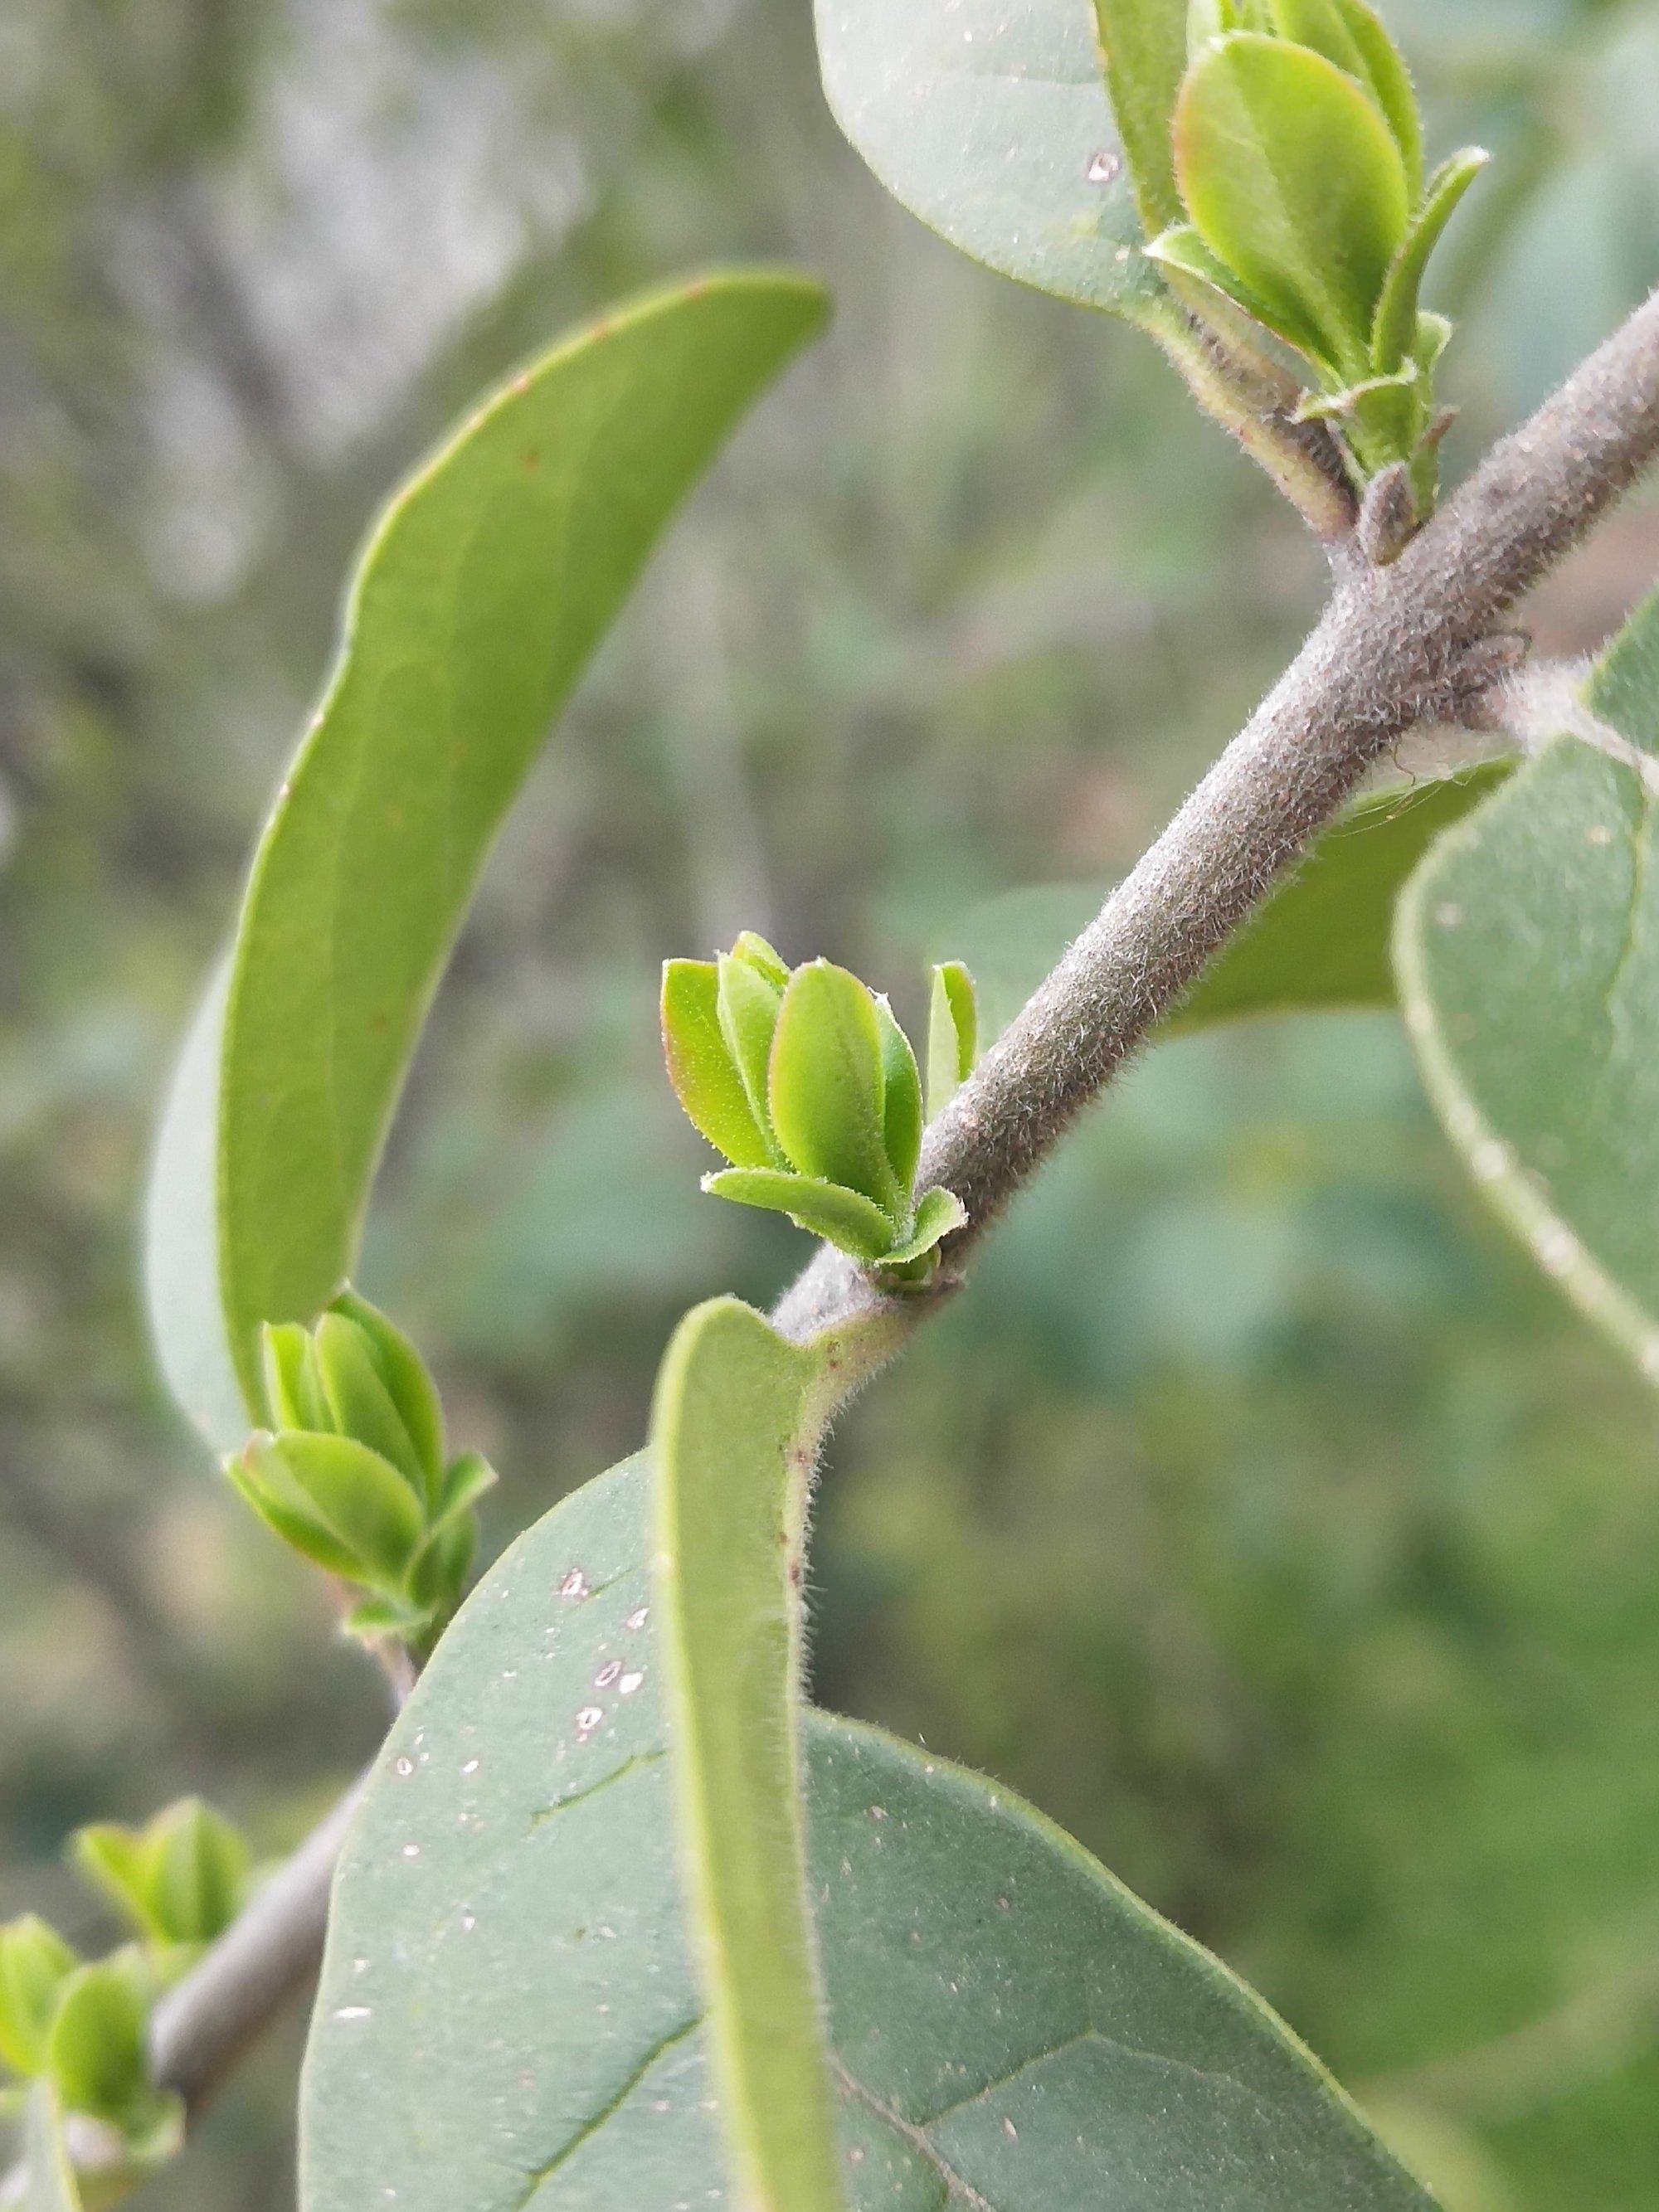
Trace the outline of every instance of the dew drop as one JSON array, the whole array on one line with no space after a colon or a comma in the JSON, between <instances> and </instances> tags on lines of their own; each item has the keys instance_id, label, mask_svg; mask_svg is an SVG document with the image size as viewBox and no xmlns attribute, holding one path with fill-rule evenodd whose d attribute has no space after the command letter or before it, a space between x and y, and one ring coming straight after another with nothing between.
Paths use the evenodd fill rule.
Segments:
<instances>
[{"instance_id":1,"label":"dew drop","mask_svg":"<svg viewBox=\"0 0 1659 2212\"><path fill-rule=\"evenodd\" d=\"M408 1778L415 1772L414 1762L405 1755L396 1759L394 1771L401 1778Z\"/></svg>"},{"instance_id":2,"label":"dew drop","mask_svg":"<svg viewBox=\"0 0 1659 2212\"><path fill-rule=\"evenodd\" d=\"M1115 180L1120 173L1121 167L1121 156L1114 149L1101 149L1095 153L1085 173L1085 181L1092 185L1103 185Z\"/></svg>"},{"instance_id":3,"label":"dew drop","mask_svg":"<svg viewBox=\"0 0 1659 2212\"><path fill-rule=\"evenodd\" d=\"M357 2022L368 2020L372 2016L371 2008L365 2006L347 2006L337 2009L333 2015L336 2021L341 2022Z\"/></svg>"},{"instance_id":4,"label":"dew drop","mask_svg":"<svg viewBox=\"0 0 1659 2212\"><path fill-rule=\"evenodd\" d=\"M402 1846L402 1856L406 1858L413 1859L420 1855L421 1846L416 1843L410 1842Z\"/></svg>"},{"instance_id":5,"label":"dew drop","mask_svg":"<svg viewBox=\"0 0 1659 2212\"><path fill-rule=\"evenodd\" d=\"M1001 2131L1009 2142L1018 2142L1018 2130L1015 2124L1011 2118L1005 2117L1001 2123Z\"/></svg>"},{"instance_id":6,"label":"dew drop","mask_svg":"<svg viewBox=\"0 0 1659 2212\"><path fill-rule=\"evenodd\" d=\"M478 1771L481 1762L477 1756L463 1763L459 1771L465 1776L469 1776Z\"/></svg>"},{"instance_id":7,"label":"dew drop","mask_svg":"<svg viewBox=\"0 0 1659 2212\"><path fill-rule=\"evenodd\" d=\"M594 1686L598 1689L609 1688L617 1682L623 1670L623 1663L620 1659L612 1659L601 1667L594 1678Z\"/></svg>"},{"instance_id":8,"label":"dew drop","mask_svg":"<svg viewBox=\"0 0 1659 2212\"><path fill-rule=\"evenodd\" d=\"M572 1602L582 1601L591 1594L591 1586L580 1567L572 1567L563 1577L556 1586L556 1594L561 1599Z\"/></svg>"},{"instance_id":9,"label":"dew drop","mask_svg":"<svg viewBox=\"0 0 1659 2212\"><path fill-rule=\"evenodd\" d=\"M631 1631L637 1631L644 1627L649 1618L649 1606L641 1605L626 1617L625 1626Z\"/></svg>"},{"instance_id":10,"label":"dew drop","mask_svg":"<svg viewBox=\"0 0 1659 2212\"><path fill-rule=\"evenodd\" d=\"M639 1689L644 1680L643 1672L631 1671L622 1674L618 1683L619 1693L623 1696L631 1696Z\"/></svg>"},{"instance_id":11,"label":"dew drop","mask_svg":"<svg viewBox=\"0 0 1659 2212\"><path fill-rule=\"evenodd\" d=\"M603 1710L596 1706L587 1706L580 1710L575 1717L575 1729L579 1740L586 1741L599 1726L604 1717Z\"/></svg>"}]
</instances>

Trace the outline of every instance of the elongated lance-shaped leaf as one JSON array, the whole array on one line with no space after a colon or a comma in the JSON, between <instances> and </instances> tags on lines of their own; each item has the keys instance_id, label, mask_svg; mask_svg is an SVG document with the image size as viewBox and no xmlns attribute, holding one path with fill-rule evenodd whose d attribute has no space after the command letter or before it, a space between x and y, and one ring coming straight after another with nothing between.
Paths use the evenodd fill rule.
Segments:
<instances>
[{"instance_id":1,"label":"elongated lance-shaped leaf","mask_svg":"<svg viewBox=\"0 0 1659 2212\"><path fill-rule=\"evenodd\" d=\"M149 1204L147 1267L151 1316L166 1372L181 1402L222 1450L239 1444L259 1400L258 1326L312 1316L351 1270L370 1183L410 1055L496 830L542 742L668 520L743 412L823 320L823 293L799 276L757 272L716 274L626 307L577 334L504 386L398 494L372 536L349 599L343 647L323 703L284 781L253 865L229 965L194 1029L168 1103Z\"/></svg>"},{"instance_id":2,"label":"elongated lance-shaped leaf","mask_svg":"<svg viewBox=\"0 0 1659 2212\"><path fill-rule=\"evenodd\" d=\"M670 1782L660 1613L652 1595L646 1471L634 1462L570 1496L496 1564L435 1652L379 1759L343 1857L304 2075L301 2152L302 2212L357 2212L390 2200L405 2212L646 2212L743 2201L716 2111L704 1997L686 1927ZM988 2203L1002 2212L1433 2212L1304 2047L1234 1976L1139 1902L1079 1847L1003 1787L865 1728L809 1713L805 1728L808 1883L822 1956L845 2193L854 2212L938 2212Z\"/></svg>"},{"instance_id":3,"label":"elongated lance-shaped leaf","mask_svg":"<svg viewBox=\"0 0 1659 2212\"><path fill-rule=\"evenodd\" d=\"M66 2142L64 2113L57 2088L51 2080L42 2077L31 2085L25 2106L22 2130L21 2193L17 2201L20 2212L82 2212L82 2201Z\"/></svg>"},{"instance_id":4,"label":"elongated lance-shaped leaf","mask_svg":"<svg viewBox=\"0 0 1659 2212\"><path fill-rule=\"evenodd\" d=\"M1187 210L1209 246L1286 326L1306 326L1320 356L1352 381L1367 374L1371 325L1388 270L1407 234L1409 194L1401 152L1373 97L1322 54L1258 33L1239 31L1201 48L1185 78L1174 122L1176 171Z\"/></svg>"},{"instance_id":5,"label":"elongated lance-shaped leaf","mask_svg":"<svg viewBox=\"0 0 1659 2212\"><path fill-rule=\"evenodd\" d=\"M1397 370L1419 345L1419 299L1427 262L1462 197L1492 157L1483 149L1471 147L1454 155L1436 171L1407 237L1390 268L1378 306L1371 337L1374 366L1383 374Z\"/></svg>"},{"instance_id":6,"label":"elongated lance-shaped leaf","mask_svg":"<svg viewBox=\"0 0 1659 2212\"><path fill-rule=\"evenodd\" d=\"M808 1490L822 1423L822 1355L789 1343L738 1300L720 1299L696 1310L680 1324L665 1357L654 1397L650 1448L653 1577L680 1867L723 2134L744 2203L757 2212L841 2212L843 2205L813 1929L807 1899L799 1711L802 1686L802 1595Z\"/></svg>"},{"instance_id":7,"label":"elongated lance-shaped leaf","mask_svg":"<svg viewBox=\"0 0 1659 2212\"><path fill-rule=\"evenodd\" d=\"M1108 100L1088 0L815 0L815 17L824 90L833 113L850 142L897 201L971 258L1048 293L1159 329L1181 320L1139 246L1143 234L1122 147L1131 124L1121 131ZM1139 143L1150 137L1156 94L1133 108ZM1146 175L1156 176L1156 155L1147 152Z\"/></svg>"},{"instance_id":8,"label":"elongated lance-shaped leaf","mask_svg":"<svg viewBox=\"0 0 1659 2212\"><path fill-rule=\"evenodd\" d=\"M1558 739L1431 853L1401 904L1395 953L1408 1029L1431 1097L1483 1194L1520 1236L1546 1273L1657 1383L1659 1372L1659 682L1643 694L1643 666L1653 676L1659 602L1648 603L1590 683L1589 705L1616 700L1628 760L1571 737Z\"/></svg>"},{"instance_id":9,"label":"elongated lance-shaped leaf","mask_svg":"<svg viewBox=\"0 0 1659 2212\"><path fill-rule=\"evenodd\" d=\"M1173 167L1171 118L1188 58L1188 0L1095 0L1095 13L1107 85L1143 227L1148 237L1182 219L1182 209Z\"/></svg>"}]
</instances>

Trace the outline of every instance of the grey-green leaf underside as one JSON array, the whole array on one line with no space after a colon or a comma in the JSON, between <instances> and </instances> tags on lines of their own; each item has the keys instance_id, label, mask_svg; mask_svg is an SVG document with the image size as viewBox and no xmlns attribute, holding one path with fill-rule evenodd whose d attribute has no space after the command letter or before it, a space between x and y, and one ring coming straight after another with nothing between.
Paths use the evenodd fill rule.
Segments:
<instances>
[{"instance_id":1,"label":"grey-green leaf underside","mask_svg":"<svg viewBox=\"0 0 1659 2212\"><path fill-rule=\"evenodd\" d=\"M1659 1382L1659 804L1648 775L1573 738L1559 738L1435 848L1401 902L1395 948L1402 1004L1427 1091L1483 1193L1522 1237L1543 1269ZM1647 732L1659 734L1659 698Z\"/></svg>"},{"instance_id":2,"label":"grey-green leaf underside","mask_svg":"<svg viewBox=\"0 0 1659 2212\"><path fill-rule=\"evenodd\" d=\"M632 1462L568 1499L511 1550L468 1604L396 1726L368 1792L340 1877L303 2087L302 2201L307 2211L653 2212L736 2203L724 2167L680 1906L645 1551L643 1473ZM1429 2212L1431 2201L1382 2151L1323 2074L1248 1990L1135 1900L1059 1831L995 1786L858 1725L812 1715L808 1729L811 1893L823 1957L848 2198L861 2212L994 2206L1000 2212Z\"/></svg>"},{"instance_id":3,"label":"grey-green leaf underside","mask_svg":"<svg viewBox=\"0 0 1659 2212\"><path fill-rule=\"evenodd\" d=\"M898 202L974 259L1042 290L1146 324L1171 312L1159 276L1139 250L1142 235L1103 75L1088 0L817 0L816 20L823 79L829 103L846 136Z\"/></svg>"},{"instance_id":4,"label":"grey-green leaf underside","mask_svg":"<svg viewBox=\"0 0 1659 2212\"><path fill-rule=\"evenodd\" d=\"M219 1449L237 1448L258 1404L258 1326L264 1321L311 1318L352 1267L370 1185L408 1061L497 828L559 712L667 521L740 416L824 319L823 292L801 276L760 271L718 273L615 310L504 385L400 491L373 533L351 591L341 650L327 692L283 783L258 850L228 963L191 1036L167 1107L149 1200L147 1271L151 1318L164 1369L179 1400Z\"/></svg>"}]
</instances>

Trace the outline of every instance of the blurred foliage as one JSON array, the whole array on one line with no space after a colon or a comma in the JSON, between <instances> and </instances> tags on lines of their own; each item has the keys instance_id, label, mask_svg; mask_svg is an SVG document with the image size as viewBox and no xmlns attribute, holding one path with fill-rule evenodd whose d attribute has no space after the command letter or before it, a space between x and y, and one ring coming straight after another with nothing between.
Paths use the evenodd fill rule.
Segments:
<instances>
[{"instance_id":1,"label":"blurred foliage","mask_svg":"<svg viewBox=\"0 0 1659 2212\"><path fill-rule=\"evenodd\" d=\"M94 1940L57 1856L70 1829L199 1790L279 1849L374 1744L381 1698L306 1580L228 1497L160 1396L138 1318L134 1223L159 1092L267 793L320 680L344 562L380 494L477 387L555 328L632 286L718 255L787 254L826 271L842 301L837 333L761 413L691 509L578 702L567 763L538 778L505 838L417 1069L373 1223L367 1284L432 1352L460 1436L504 1470L486 1528L494 1545L639 1438L655 1358L679 1308L724 1286L763 1300L800 1254L793 1232L697 1197L705 1153L679 1121L655 1054L656 963L750 927L887 983L914 1024L913 979L982 902L1035 879L1104 878L1127 862L1291 648L1320 588L1314 553L1139 340L975 271L885 203L821 111L803 0L18 0L0 21L0 1916L37 1908ZM972 1292L848 1424L825 1491L817 1563L819 1694L1007 1776L1261 1983L1444 2185L1452 2212L1635 2212L1659 2200L1659 1463L1652 1405L1479 1217L1420 1103L1393 1024L1346 1017L1164 1047L1121 1088L992 1243ZM1449 273L1467 321L1446 370L1465 456L1601 336L1659 269L1659 4L1397 0L1440 149L1474 137L1501 155ZM180 2211L289 2203L290 2030L151 2196ZM1659 568L1659 528L1636 509L1540 605L1539 634L1555 650L1588 646Z\"/></svg>"}]
</instances>

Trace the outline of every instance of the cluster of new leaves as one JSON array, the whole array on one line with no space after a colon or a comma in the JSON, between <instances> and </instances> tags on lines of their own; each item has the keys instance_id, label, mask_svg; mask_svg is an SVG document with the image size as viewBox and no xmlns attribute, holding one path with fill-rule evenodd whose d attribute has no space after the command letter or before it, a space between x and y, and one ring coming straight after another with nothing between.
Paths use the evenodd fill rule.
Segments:
<instances>
[{"instance_id":1,"label":"cluster of new leaves","mask_svg":"<svg viewBox=\"0 0 1659 2212\"><path fill-rule=\"evenodd\" d=\"M822 959L791 971L766 941L747 931L716 962L672 961L665 964L661 1007L665 1052L672 1084L690 1121L732 1166L703 1179L705 1190L744 1204L779 1212L896 1281L923 1279L934 1267L939 1243L967 1218L954 1194L939 1186L912 1197L924 1126L923 1088L916 1056L884 997L872 992L854 975ZM977 1018L971 978L957 963L934 969L927 1053L927 1118L933 1116L975 1064Z\"/></svg>"},{"instance_id":2,"label":"cluster of new leaves","mask_svg":"<svg viewBox=\"0 0 1659 2212\"><path fill-rule=\"evenodd\" d=\"M1191 57L1171 116L1172 171L1187 219L1164 230L1147 247L1200 315L1212 315L1217 295L1297 349L1316 381L1300 411L1335 422L1362 480L1394 460L1411 462L1419 507L1432 504L1436 421L1432 372L1451 331L1444 318L1421 311L1418 301L1430 252L1487 156L1477 148L1455 154L1424 181L1421 120L1404 61L1366 0L1198 0L1190 15Z\"/></svg>"},{"instance_id":3,"label":"cluster of new leaves","mask_svg":"<svg viewBox=\"0 0 1659 2212\"><path fill-rule=\"evenodd\" d=\"M225 1460L226 1474L260 1518L301 1555L362 1593L344 1623L350 1634L399 1640L418 1654L428 1650L453 1613L472 1565L477 1538L477 1501L496 1478L476 1451L447 1457L439 1392L416 1349L385 1315L348 1288L337 1294L311 1329L297 1323L266 1324L263 1336L264 1389L270 1427L256 1430L240 1452Z\"/></svg>"},{"instance_id":4,"label":"cluster of new leaves","mask_svg":"<svg viewBox=\"0 0 1659 2212\"><path fill-rule=\"evenodd\" d=\"M175 2148L181 2122L177 2100L157 2091L151 2082L146 2045L147 2021L153 2002L234 1919L246 1895L250 1859L246 1839L227 1820L197 1799L169 1805L141 1830L106 1823L83 1827L70 1840L71 1860L131 1929L134 1940L102 1959L83 1960L56 1929L34 1915L0 1926L0 2063L61 2107L98 2124L105 2183L125 2185Z\"/></svg>"}]
</instances>

